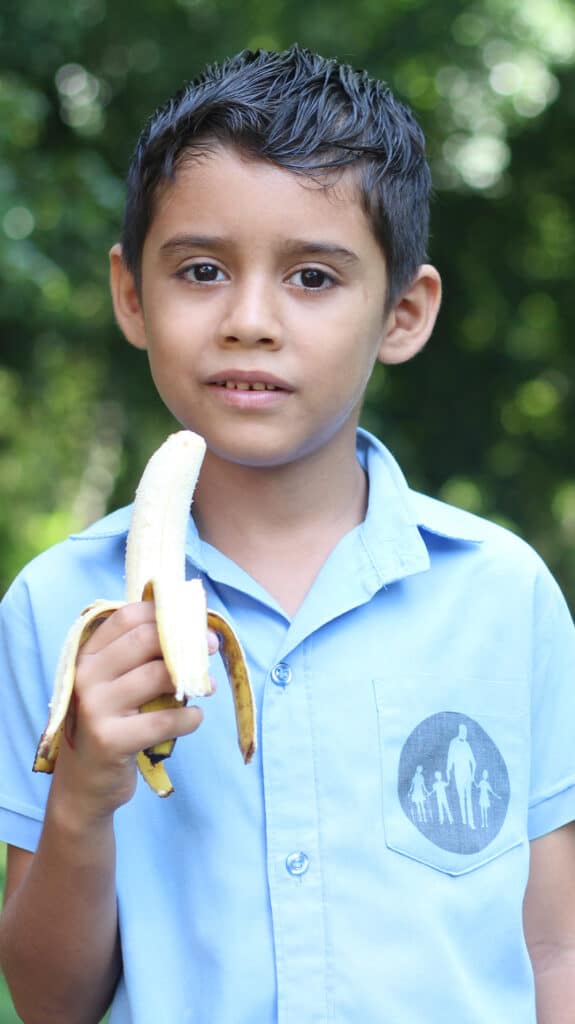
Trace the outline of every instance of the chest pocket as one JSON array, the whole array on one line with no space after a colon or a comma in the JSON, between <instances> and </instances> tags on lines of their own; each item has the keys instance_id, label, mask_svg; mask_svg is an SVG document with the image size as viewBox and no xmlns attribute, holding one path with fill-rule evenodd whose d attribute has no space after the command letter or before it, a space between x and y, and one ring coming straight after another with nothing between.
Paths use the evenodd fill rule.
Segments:
<instances>
[{"instance_id":1,"label":"chest pocket","mask_svg":"<svg viewBox=\"0 0 575 1024\"><path fill-rule=\"evenodd\" d=\"M524 841L529 773L529 717L522 703L522 690L518 685L457 678L448 681L431 676L376 678L373 683L377 709L381 759L385 844L392 850L451 875L461 875L480 867Z\"/></svg>"}]
</instances>

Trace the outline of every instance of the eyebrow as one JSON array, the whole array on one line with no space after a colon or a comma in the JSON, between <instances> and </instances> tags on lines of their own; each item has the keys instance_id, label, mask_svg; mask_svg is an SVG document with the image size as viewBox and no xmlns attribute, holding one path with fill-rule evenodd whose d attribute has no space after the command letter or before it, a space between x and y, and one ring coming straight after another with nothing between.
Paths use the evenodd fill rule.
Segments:
<instances>
[{"instance_id":1,"label":"eyebrow","mask_svg":"<svg viewBox=\"0 0 575 1024\"><path fill-rule=\"evenodd\" d=\"M212 249L223 248L226 240L222 237L203 235L184 234L174 236L162 244L160 251L163 252L176 254L181 251L186 251L190 249Z\"/></svg>"},{"instance_id":2,"label":"eyebrow","mask_svg":"<svg viewBox=\"0 0 575 1024\"><path fill-rule=\"evenodd\" d=\"M357 254L351 250L342 246L332 243L319 240L299 239L286 240L281 248L287 255L322 256L331 256L336 258L345 263L350 264L359 262L359 258Z\"/></svg>"},{"instance_id":3,"label":"eyebrow","mask_svg":"<svg viewBox=\"0 0 575 1024\"><path fill-rule=\"evenodd\" d=\"M348 248L329 242L319 240L297 239L286 239L280 246L282 252L289 256L299 256L316 257L329 256L334 257L342 262L350 265L359 262L359 258L357 254ZM173 236L161 245L161 252L169 254L177 254L193 249L220 250L229 245L229 240L223 237L215 235L206 235L185 234Z\"/></svg>"}]
</instances>

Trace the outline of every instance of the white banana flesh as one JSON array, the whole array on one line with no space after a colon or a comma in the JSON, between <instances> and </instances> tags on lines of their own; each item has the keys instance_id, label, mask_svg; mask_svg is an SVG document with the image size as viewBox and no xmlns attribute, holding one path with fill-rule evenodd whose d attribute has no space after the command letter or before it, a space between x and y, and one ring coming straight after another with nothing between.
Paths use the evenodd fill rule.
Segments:
<instances>
[{"instance_id":1,"label":"white banana flesh","mask_svg":"<svg viewBox=\"0 0 575 1024\"><path fill-rule=\"evenodd\" d=\"M203 437L189 431L181 431L171 435L149 460L137 488L126 551L126 602L141 601L143 596L152 596L156 603L157 624L164 658L176 692L176 699L209 695L211 691L208 669L205 592L200 580L194 580L187 584L185 578L185 541L193 495L206 449ZM145 590L151 585L154 591L151 595Z\"/></svg>"},{"instance_id":2,"label":"white banana flesh","mask_svg":"<svg viewBox=\"0 0 575 1024\"><path fill-rule=\"evenodd\" d=\"M169 436L148 462L137 489L126 551L126 601L97 601L81 613L66 637L57 668L48 722L40 741L33 766L35 771L53 772L73 691L78 652L103 619L127 602L154 599L162 654L174 688L174 694L165 694L143 706L141 711L185 704L187 699L208 695L212 690L208 667L207 624L216 631L220 640L220 651L232 686L239 743L245 764L250 761L255 750L255 705L245 659L238 639L229 623L217 613L207 610L205 592L200 579L185 580L185 541L192 499L205 451L204 439L189 431L180 431ZM175 740L138 753L138 765L145 779L159 795L165 796L174 790L162 761L171 754Z\"/></svg>"}]
</instances>

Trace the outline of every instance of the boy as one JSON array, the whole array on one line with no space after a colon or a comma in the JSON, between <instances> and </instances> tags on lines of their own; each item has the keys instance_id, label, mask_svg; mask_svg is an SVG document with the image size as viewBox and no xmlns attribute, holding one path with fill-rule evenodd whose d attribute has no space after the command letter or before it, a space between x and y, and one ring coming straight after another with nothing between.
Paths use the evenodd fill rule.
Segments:
<instances>
[{"instance_id":1,"label":"boy","mask_svg":"<svg viewBox=\"0 0 575 1024\"><path fill-rule=\"evenodd\" d=\"M210 605L230 616L245 646L259 709L259 750L251 767L243 767L235 747L231 698L223 680L202 714L196 707L137 715L142 703L169 689L150 605L132 604L107 619L84 647L78 660L73 744L63 744L51 785L29 771L45 717L57 655L68 625L94 597L120 598L129 510L122 509L35 560L4 598L0 796L2 835L11 845L0 949L17 1008L27 1024L96 1022L111 1001L111 1024L308 1024L332 1021L348 1024L565 1024L575 1019L575 897L572 876L575 806L575 651L572 623L556 585L530 548L501 529L412 492L382 444L356 429L364 391L376 359L394 365L415 356L431 334L440 299L439 273L425 261L429 176L420 129L383 84L295 47L285 53L245 53L205 73L151 118L131 164L123 242L110 253L115 315L129 343L147 352L157 390L179 423L204 435L208 448L190 522L188 574L203 577ZM189 733L169 761L176 794L162 802L136 779L134 753L156 742ZM481 818L478 786L486 770L498 799ZM446 781L443 819L431 799L437 771Z\"/></svg>"}]
</instances>

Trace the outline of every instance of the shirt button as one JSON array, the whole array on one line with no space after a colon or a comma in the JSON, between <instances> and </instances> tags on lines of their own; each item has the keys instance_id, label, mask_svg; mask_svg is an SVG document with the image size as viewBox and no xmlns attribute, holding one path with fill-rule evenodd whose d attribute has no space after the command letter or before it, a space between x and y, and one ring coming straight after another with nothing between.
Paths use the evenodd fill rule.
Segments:
<instances>
[{"instance_id":1,"label":"shirt button","mask_svg":"<svg viewBox=\"0 0 575 1024\"><path fill-rule=\"evenodd\" d=\"M309 859L305 853L301 851L290 853L286 859L286 867L288 872L293 876L300 876L306 873L309 867Z\"/></svg>"},{"instance_id":2,"label":"shirt button","mask_svg":"<svg viewBox=\"0 0 575 1024\"><path fill-rule=\"evenodd\" d=\"M284 662L280 662L275 665L271 672L271 677L274 684L284 687L290 683L292 679L292 671L288 664Z\"/></svg>"}]
</instances>

